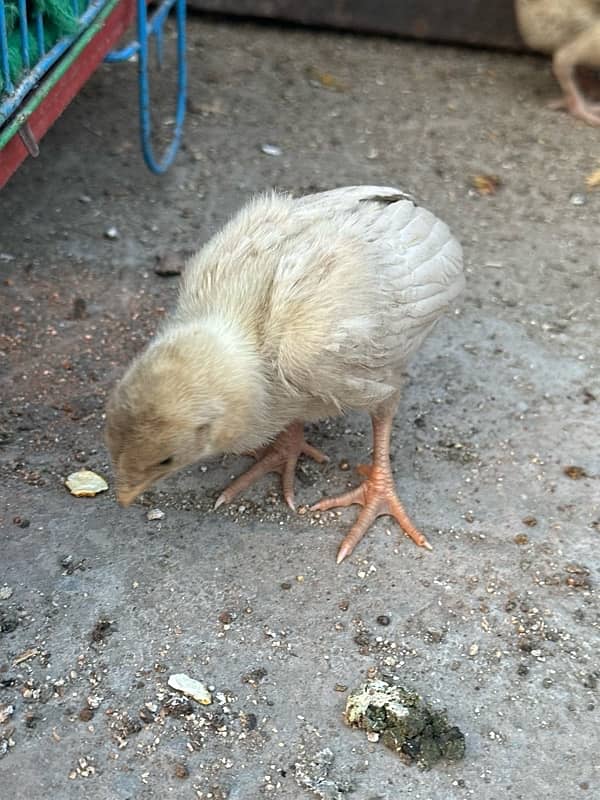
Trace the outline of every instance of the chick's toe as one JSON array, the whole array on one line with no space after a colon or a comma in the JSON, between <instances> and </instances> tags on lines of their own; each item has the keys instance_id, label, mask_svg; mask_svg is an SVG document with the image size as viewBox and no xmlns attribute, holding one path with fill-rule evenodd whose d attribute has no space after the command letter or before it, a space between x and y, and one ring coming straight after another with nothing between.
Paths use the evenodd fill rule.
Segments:
<instances>
[{"instance_id":1,"label":"chick's toe","mask_svg":"<svg viewBox=\"0 0 600 800\"><path fill-rule=\"evenodd\" d=\"M282 493L287 505L295 511L295 495L294 490L295 468L301 455L305 455L320 463L328 462L328 457L318 449L306 442L302 422L294 422L281 432L274 442L256 455L258 459L255 464L231 483L221 494L215 504L215 509L226 503L248 488L259 479L270 472L277 472L281 475Z\"/></svg>"},{"instance_id":2,"label":"chick's toe","mask_svg":"<svg viewBox=\"0 0 600 800\"><path fill-rule=\"evenodd\" d=\"M425 537L413 524L397 496L389 458L389 442L394 411L379 416L373 415L372 420L374 435L373 465L360 465L357 470L366 478L361 485L337 497L323 499L312 506L310 510L321 511L357 504L363 506L355 523L340 545L337 556L338 564L351 554L372 524L379 516L388 515L394 518L406 534L419 546L432 550L431 546Z\"/></svg>"}]
</instances>

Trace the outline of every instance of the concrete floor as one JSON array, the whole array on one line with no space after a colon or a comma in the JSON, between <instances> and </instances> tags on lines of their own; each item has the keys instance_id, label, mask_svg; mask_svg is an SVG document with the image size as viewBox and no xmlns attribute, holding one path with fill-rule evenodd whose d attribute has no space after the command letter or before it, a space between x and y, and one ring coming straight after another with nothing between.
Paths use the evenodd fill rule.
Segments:
<instances>
[{"instance_id":1,"label":"concrete floor","mask_svg":"<svg viewBox=\"0 0 600 800\"><path fill-rule=\"evenodd\" d=\"M360 800L556 799L600 797L597 713L599 669L598 542L600 531L599 190L586 192L584 179L600 158L599 132L544 107L557 90L544 59L195 18L189 22L191 104L184 149L166 178L147 173L138 151L134 66L103 67L43 142L41 157L23 167L1 194L1 410L0 720L0 793L4 798L114 800L154 798L356 798ZM105 393L175 299L176 280L154 274L155 257L199 246L253 192L276 186L297 192L366 182L402 185L449 222L464 244L469 284L460 310L440 325L414 361L396 424L395 467L400 496L435 548L421 552L383 518L348 562L335 566L335 550L356 511L321 517L288 513L268 479L227 510L210 511L217 492L246 462L233 458L191 469L155 488L128 511L117 507L112 490L94 499L75 499L62 486L65 475L84 464L111 479L102 433ZM468 737L465 761L420 772L342 722L346 692L373 674L393 675L447 713ZM309 434L332 458L328 466L302 465L298 501L304 504L357 480L339 464L365 459L370 445L368 419L358 416L322 423ZM167 676L182 671L213 686L213 705L203 707L174 701ZM482 197L470 187L476 173L500 176L498 193ZM337 92L309 81L309 69L335 75ZM171 95L168 73L159 88L165 108ZM260 152L267 142L282 148L280 157ZM166 516L148 522L147 510L158 506ZM118 239L104 236L115 225Z\"/></svg>"}]
</instances>

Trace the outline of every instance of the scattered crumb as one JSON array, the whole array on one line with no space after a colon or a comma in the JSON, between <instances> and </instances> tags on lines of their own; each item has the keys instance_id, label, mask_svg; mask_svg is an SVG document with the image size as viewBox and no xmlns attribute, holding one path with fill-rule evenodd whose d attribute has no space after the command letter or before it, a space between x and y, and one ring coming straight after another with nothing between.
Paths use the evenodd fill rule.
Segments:
<instances>
[{"instance_id":1,"label":"scattered crumb","mask_svg":"<svg viewBox=\"0 0 600 800\"><path fill-rule=\"evenodd\" d=\"M486 174L479 174L472 177L472 187L482 196L491 195L495 194L499 187L501 186L502 182L499 176Z\"/></svg>"},{"instance_id":2,"label":"scattered crumb","mask_svg":"<svg viewBox=\"0 0 600 800\"><path fill-rule=\"evenodd\" d=\"M84 469L70 474L66 479L65 484L72 494L77 497L93 497L100 493L108 490L108 485L104 478L90 470Z\"/></svg>"},{"instance_id":3,"label":"scattered crumb","mask_svg":"<svg viewBox=\"0 0 600 800\"><path fill-rule=\"evenodd\" d=\"M208 705L212 703L212 696L205 684L190 677L182 673L170 675L168 681L168 685L172 688L195 700L202 705Z\"/></svg>"},{"instance_id":4,"label":"scattered crumb","mask_svg":"<svg viewBox=\"0 0 600 800\"><path fill-rule=\"evenodd\" d=\"M95 625L90 635L91 641L98 643L104 641L104 639L112 633L113 622L107 619L100 618Z\"/></svg>"},{"instance_id":5,"label":"scattered crumb","mask_svg":"<svg viewBox=\"0 0 600 800\"><path fill-rule=\"evenodd\" d=\"M588 477L588 475L584 468L574 465L571 465L563 467L563 473L568 477L574 480L582 479L583 478Z\"/></svg>"}]
</instances>

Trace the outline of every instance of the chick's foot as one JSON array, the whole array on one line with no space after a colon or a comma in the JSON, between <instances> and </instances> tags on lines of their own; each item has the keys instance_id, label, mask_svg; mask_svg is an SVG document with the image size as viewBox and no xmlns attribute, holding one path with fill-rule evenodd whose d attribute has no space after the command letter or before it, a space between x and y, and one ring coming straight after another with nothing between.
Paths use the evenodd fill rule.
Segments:
<instances>
[{"instance_id":1,"label":"chick's foot","mask_svg":"<svg viewBox=\"0 0 600 800\"><path fill-rule=\"evenodd\" d=\"M596 104L593 104L585 102L573 101L568 105L568 109L571 115L583 121L589 125L596 127L600 126L600 113Z\"/></svg>"},{"instance_id":2,"label":"chick's foot","mask_svg":"<svg viewBox=\"0 0 600 800\"><path fill-rule=\"evenodd\" d=\"M389 459L389 440L391 432L393 413L389 413L382 417L372 416L374 439L373 465L360 465L357 470L366 478L361 485L337 497L323 499L312 506L311 510L325 511L334 508L357 504L363 506L355 523L340 545L337 556L338 564L351 554L358 543L364 536L371 525L379 516L388 515L394 518L403 530L417 545L428 549L432 549L424 535L417 530L411 521L397 496Z\"/></svg>"},{"instance_id":3,"label":"chick's foot","mask_svg":"<svg viewBox=\"0 0 600 800\"><path fill-rule=\"evenodd\" d=\"M574 117L580 119L590 125L595 126L600 126L600 103L588 101L578 92L577 93L559 98L548 103L548 108L555 110L566 110Z\"/></svg>"},{"instance_id":4,"label":"chick's foot","mask_svg":"<svg viewBox=\"0 0 600 800\"><path fill-rule=\"evenodd\" d=\"M282 491L285 500L290 509L295 510L294 479L296 465L301 455L305 455L320 463L328 462L328 457L318 449L307 443L304 437L304 427L302 422L294 422L281 432L273 443L259 452L256 463L231 483L221 494L215 504L215 509L226 503L230 502L233 498L248 488L256 481L270 472L277 472L281 475Z\"/></svg>"}]
</instances>

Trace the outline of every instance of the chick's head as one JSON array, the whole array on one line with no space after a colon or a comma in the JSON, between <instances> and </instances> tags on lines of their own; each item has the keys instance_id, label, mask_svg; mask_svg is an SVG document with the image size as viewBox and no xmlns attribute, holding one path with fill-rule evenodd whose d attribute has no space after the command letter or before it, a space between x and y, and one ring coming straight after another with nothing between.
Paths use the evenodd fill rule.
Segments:
<instances>
[{"instance_id":1,"label":"chick's head","mask_svg":"<svg viewBox=\"0 0 600 800\"><path fill-rule=\"evenodd\" d=\"M168 341L153 345L133 363L112 394L107 407L106 438L116 476L118 501L126 507L143 491L159 479L197 461L224 450L227 438L224 434L227 403L216 380L211 377L213 366L210 359L206 360L186 340L182 343Z\"/></svg>"}]
</instances>

